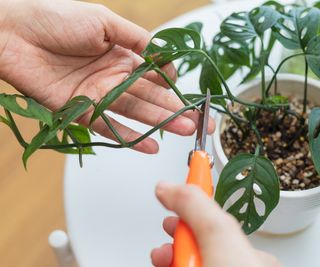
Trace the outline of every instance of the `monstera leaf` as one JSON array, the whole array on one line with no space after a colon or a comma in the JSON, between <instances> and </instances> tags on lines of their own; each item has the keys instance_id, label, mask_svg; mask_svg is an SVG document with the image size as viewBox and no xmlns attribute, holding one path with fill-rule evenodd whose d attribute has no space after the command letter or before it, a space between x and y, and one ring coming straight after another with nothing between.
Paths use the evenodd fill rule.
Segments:
<instances>
[{"instance_id":1,"label":"monstera leaf","mask_svg":"<svg viewBox=\"0 0 320 267\"><path fill-rule=\"evenodd\" d=\"M312 157L315 167L318 173L320 174L320 123L320 108L318 107L313 109L309 116L309 121L308 125L309 129L309 144Z\"/></svg>"},{"instance_id":2,"label":"monstera leaf","mask_svg":"<svg viewBox=\"0 0 320 267\"><path fill-rule=\"evenodd\" d=\"M114 101L123 93L137 80L144 75L148 71L153 69L153 65L149 63L145 62L146 63L141 64L127 79L120 84L114 88L105 96L104 96L96 106L90 121L91 124L105 111L110 104Z\"/></svg>"},{"instance_id":3,"label":"monstera leaf","mask_svg":"<svg viewBox=\"0 0 320 267\"><path fill-rule=\"evenodd\" d=\"M147 62L154 62L160 67L166 64L193 52L195 50L201 48L201 37L199 33L195 30L187 28L170 28L161 31L157 33L153 36L152 40L143 52L142 54Z\"/></svg>"},{"instance_id":4,"label":"monstera leaf","mask_svg":"<svg viewBox=\"0 0 320 267\"><path fill-rule=\"evenodd\" d=\"M0 95L0 106L2 106L9 111L28 118L36 119L45 123L51 126L53 122L52 121L52 116L51 112L31 98L20 95L8 95L4 93L3 93L1 94ZM18 103L19 100L24 101L26 105L26 107L25 107Z\"/></svg>"},{"instance_id":5,"label":"monstera leaf","mask_svg":"<svg viewBox=\"0 0 320 267\"><path fill-rule=\"evenodd\" d=\"M23 156L23 162L26 168L27 162L31 155L44 144L45 144L55 139L59 131L62 131L69 127L70 123L78 118L87 111L90 106L92 105L93 101L85 96L78 96L68 101L60 110L53 113L53 125L51 126L45 124L41 126L40 131L36 135L26 147ZM72 131L72 127L70 131Z\"/></svg>"},{"instance_id":6,"label":"monstera leaf","mask_svg":"<svg viewBox=\"0 0 320 267\"><path fill-rule=\"evenodd\" d=\"M275 24L273 28L273 32L276 37L282 45L289 49L300 49L304 50L311 39L318 34L319 29L320 25L320 9L312 7L310 8L298 7L294 7L287 13L282 15L281 19Z\"/></svg>"},{"instance_id":7,"label":"monstera leaf","mask_svg":"<svg viewBox=\"0 0 320 267\"><path fill-rule=\"evenodd\" d=\"M193 70L201 64L203 60L203 56L199 54L193 53L189 54L187 54L187 55L183 57L182 62L178 65L177 72L179 77L181 77ZM200 22L193 22L185 27L185 28L193 30L197 32L201 35L202 27L203 29L203 24ZM190 40L190 38L187 38L187 40Z\"/></svg>"},{"instance_id":8,"label":"monstera leaf","mask_svg":"<svg viewBox=\"0 0 320 267\"><path fill-rule=\"evenodd\" d=\"M221 80L220 82L219 77L215 69L212 68L208 60L206 60L202 63L202 67L200 75L199 83L200 89L203 94L206 94L208 88L210 91L212 96L213 95L221 95L223 92L221 85ZM208 53L214 62L217 62L216 54L214 50L212 48ZM214 102L214 99L212 99L212 102Z\"/></svg>"},{"instance_id":9,"label":"monstera leaf","mask_svg":"<svg viewBox=\"0 0 320 267\"><path fill-rule=\"evenodd\" d=\"M237 218L237 219L242 225L243 229L246 234L249 234L258 229L267 218L271 212L276 206L279 200L279 180L275 170L271 162L266 158L258 155L246 154L239 154L230 160L221 173L217 187L215 197L216 201L223 207L229 200L234 202L228 207L227 211ZM236 200L232 199L236 196Z\"/></svg>"},{"instance_id":10,"label":"monstera leaf","mask_svg":"<svg viewBox=\"0 0 320 267\"><path fill-rule=\"evenodd\" d=\"M309 66L316 75L320 78L320 36L314 36L309 42L307 46L306 53L306 58L309 65Z\"/></svg>"},{"instance_id":11,"label":"monstera leaf","mask_svg":"<svg viewBox=\"0 0 320 267\"><path fill-rule=\"evenodd\" d=\"M230 38L226 36L221 33L219 33L214 37L213 42L213 49L217 52L218 62L222 62L224 64L232 64L238 66L250 66L250 52L247 44L242 42L231 40Z\"/></svg>"},{"instance_id":12,"label":"monstera leaf","mask_svg":"<svg viewBox=\"0 0 320 267\"><path fill-rule=\"evenodd\" d=\"M250 12L244 12L234 13L224 20L221 25L221 31L224 35L228 36L231 40L241 42L251 41L253 39L257 37L261 37L264 32L272 27L278 20L281 16L279 12L275 9L270 6L262 6L254 9Z\"/></svg>"}]
</instances>

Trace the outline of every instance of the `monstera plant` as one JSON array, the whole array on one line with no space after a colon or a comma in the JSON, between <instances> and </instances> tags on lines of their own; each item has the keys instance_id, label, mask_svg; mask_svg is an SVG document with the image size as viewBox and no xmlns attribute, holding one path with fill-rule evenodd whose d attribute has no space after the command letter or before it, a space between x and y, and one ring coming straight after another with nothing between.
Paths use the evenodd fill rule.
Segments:
<instances>
[{"instance_id":1,"label":"monstera plant","mask_svg":"<svg viewBox=\"0 0 320 267\"><path fill-rule=\"evenodd\" d=\"M312 7L294 6L283 6L275 1L270 1L250 11L233 13L222 22L219 33L213 37L212 43L205 44L201 35L202 24L198 22L193 23L184 28L172 28L163 30L155 34L143 53L144 62L124 81L114 88L97 103L85 96L77 96L69 101L57 111L51 112L31 98L20 95L0 94L0 104L4 110L4 116L0 116L0 121L8 126L24 149L23 160L25 167L30 156L39 149L50 149L63 153L78 154L82 166L82 154L94 154L93 147L100 146L111 148L124 148L133 146L158 130L163 128L167 123L188 110L196 110L205 100L205 92L209 88L211 92L211 108L228 116L241 135L243 141L253 135L255 141L250 152L233 155L221 174L215 197L218 202L223 206L230 196L240 188L246 189L243 194L228 210L242 223L244 231L248 234L258 229L278 203L280 190L278 173L265 150L265 141L257 123L263 114L279 114L283 116L293 116L298 119L303 129L309 128L293 138L308 137L315 169L320 173L320 108L315 106L307 119L307 106L308 74L310 70L320 78L320 15L319 4ZM107 108L139 78L149 71L155 71L169 84L173 91L185 105L182 109L132 142L125 142L104 113ZM303 109L300 114L291 108L288 98L279 94L277 88L277 75L284 63L298 56L305 64L305 80ZM101 117L117 139L118 143L90 142L90 130L74 122L89 109L94 107L91 123ZM235 96L226 81L236 72L243 72L243 84L260 74L261 80L260 98L255 101L246 101ZM180 77L197 68L200 68L199 85L200 91L193 94L184 94L162 69L163 66L178 59L177 71ZM11 113L39 121L39 132L29 141L25 141ZM285 57L275 69L269 61L271 51L278 42L283 48L298 52ZM265 213L261 216L256 210L254 198L257 198L265 204ZM266 69L271 70L273 74L270 82L266 82ZM27 104L26 108L20 105L18 99L24 99ZM274 128L282 122L275 115ZM240 212L245 203L247 207L245 212ZM254 190L254 186L259 186L260 193Z\"/></svg>"}]
</instances>

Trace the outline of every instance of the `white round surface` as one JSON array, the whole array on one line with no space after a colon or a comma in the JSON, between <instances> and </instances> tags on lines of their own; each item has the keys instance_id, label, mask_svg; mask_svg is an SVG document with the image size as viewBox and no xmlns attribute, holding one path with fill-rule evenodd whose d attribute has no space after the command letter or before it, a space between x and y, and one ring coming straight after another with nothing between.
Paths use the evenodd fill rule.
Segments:
<instances>
[{"instance_id":1,"label":"white round surface","mask_svg":"<svg viewBox=\"0 0 320 267\"><path fill-rule=\"evenodd\" d=\"M77 157L73 156L67 156L65 175L65 209L68 231L72 246L80 267L103 267L110 266L121 267L132 266L147 267L151 266L150 255L151 249L171 240L164 233L162 229L162 220L168 214L157 201L154 195L155 184L160 180L167 180L177 183L184 183L188 171L187 162L188 153L194 146L194 137L179 137L166 132L162 142L157 132L153 137L160 141L160 152L156 155L146 155L127 149L120 150L103 148L95 148L97 155L84 157L84 168L80 169ZM320 266L320 257L316 257L320 241L320 220L311 227L302 233L288 237L265 237L254 234L250 238L255 247L270 252L279 258L285 266L294 267ZM239 11L262 2L260 1L243 1L228 4L210 5L182 16L162 26L163 28L170 27L182 27L193 21L200 21L204 23L204 36L209 44L213 35L217 31L222 18L234 11ZM194 92L193 84L197 81L198 71L178 81L179 87L184 89L184 93ZM145 131L147 127L132 121L126 120L128 124L138 130ZM209 152L211 147L211 141L209 137L207 147ZM94 137L94 140L102 140L102 137ZM213 170L213 178L217 177L215 170Z\"/></svg>"}]
</instances>

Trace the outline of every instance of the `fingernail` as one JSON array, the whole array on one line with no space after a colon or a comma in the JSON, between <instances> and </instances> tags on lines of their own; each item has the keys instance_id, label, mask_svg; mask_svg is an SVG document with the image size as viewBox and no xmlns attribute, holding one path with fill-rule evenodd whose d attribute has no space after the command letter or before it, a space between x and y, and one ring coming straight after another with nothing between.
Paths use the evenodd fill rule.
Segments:
<instances>
[{"instance_id":1,"label":"fingernail","mask_svg":"<svg viewBox=\"0 0 320 267\"><path fill-rule=\"evenodd\" d=\"M173 185L174 184L164 181L162 181L158 183L156 187L156 193L157 195L161 195L165 193L166 192L168 192Z\"/></svg>"}]
</instances>

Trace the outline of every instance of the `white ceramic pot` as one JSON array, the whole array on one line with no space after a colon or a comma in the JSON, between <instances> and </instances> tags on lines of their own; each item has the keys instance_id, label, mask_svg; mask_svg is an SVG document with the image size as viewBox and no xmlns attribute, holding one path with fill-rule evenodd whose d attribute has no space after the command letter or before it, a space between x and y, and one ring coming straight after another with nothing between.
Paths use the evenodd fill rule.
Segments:
<instances>
[{"instance_id":1,"label":"white ceramic pot","mask_svg":"<svg viewBox=\"0 0 320 267\"><path fill-rule=\"evenodd\" d=\"M287 234L297 232L306 228L315 220L320 210L320 187L315 188L302 191L280 191L280 198L278 206L273 211L267 219L265 223L260 227L259 231L274 234ZM303 93L304 79L302 76L289 74L278 75L278 90L285 96L295 95L302 98ZM219 174L228 161L221 144L220 135L222 131L226 117L220 114L215 116L217 128L213 136L213 147L215 162L215 166ZM260 80L255 80L239 87L235 95L243 99L252 100L259 96L260 92ZM320 105L320 82L309 78L308 97L318 105Z\"/></svg>"}]
</instances>

